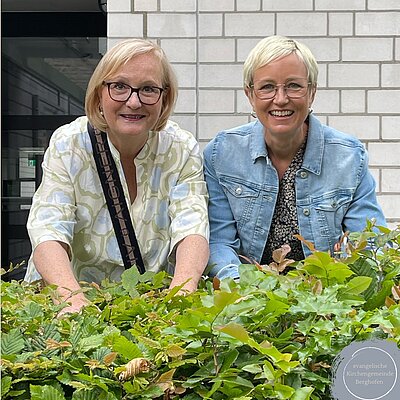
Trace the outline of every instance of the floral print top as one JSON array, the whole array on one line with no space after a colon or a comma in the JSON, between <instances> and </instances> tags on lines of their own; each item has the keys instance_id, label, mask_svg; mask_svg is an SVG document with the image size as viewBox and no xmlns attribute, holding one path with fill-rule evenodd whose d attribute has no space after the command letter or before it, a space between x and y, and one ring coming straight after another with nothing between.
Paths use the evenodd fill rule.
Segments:
<instances>
[{"instance_id":1,"label":"floral print top","mask_svg":"<svg viewBox=\"0 0 400 400\"><path fill-rule=\"evenodd\" d=\"M42 164L43 176L41 184L33 198L27 226L33 250L42 242L55 240L68 244L73 269L77 280L100 283L103 279L118 280L124 269L122 259L93 156L92 147L87 129L87 117L79 117L74 121L57 129L52 136ZM134 228L146 270L155 271L165 270L173 274L175 246L188 235L197 234L209 239L209 227L207 209L208 195L203 175L203 162L199 146L192 134L182 129L174 122L168 121L167 126L160 132L151 131L146 143L135 159L137 186L137 197L130 205L128 190L118 152L109 140L109 145L119 173ZM41 279L30 258L25 280L31 281Z\"/></svg>"}]
</instances>

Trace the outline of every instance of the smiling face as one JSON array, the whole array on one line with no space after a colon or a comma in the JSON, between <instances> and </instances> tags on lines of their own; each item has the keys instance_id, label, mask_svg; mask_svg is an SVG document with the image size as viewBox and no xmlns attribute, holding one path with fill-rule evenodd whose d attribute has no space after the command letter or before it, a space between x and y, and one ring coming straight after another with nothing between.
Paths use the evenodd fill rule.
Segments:
<instances>
[{"instance_id":1,"label":"smiling face","mask_svg":"<svg viewBox=\"0 0 400 400\"><path fill-rule=\"evenodd\" d=\"M163 94L158 102L153 105L145 105L140 102L136 93L133 93L129 99L125 102L118 102L111 99L109 95L107 86L103 84L100 94L100 106L108 126L107 132L112 143L118 148L125 141L130 138L135 138L139 141L143 141L147 136L148 132L154 127L161 114ZM162 87L162 67L158 58L153 53L139 54L125 64L114 74L106 79L107 82L118 82L127 84L134 88L146 86L153 86Z\"/></svg>"},{"instance_id":2,"label":"smiling face","mask_svg":"<svg viewBox=\"0 0 400 400\"><path fill-rule=\"evenodd\" d=\"M289 98L281 86L285 85L290 86L297 82L303 83L307 83L307 70L305 64L295 53L289 55L276 60L255 70L253 78L254 88L270 87L271 84L280 86L274 98L266 100L262 100L257 97L252 89L246 88L246 94L259 120L265 128L266 140L272 139L281 140L291 140L302 139L304 135L304 123L309 113L309 109L313 101L315 93L315 89L309 87L304 97L296 98Z\"/></svg>"}]
</instances>

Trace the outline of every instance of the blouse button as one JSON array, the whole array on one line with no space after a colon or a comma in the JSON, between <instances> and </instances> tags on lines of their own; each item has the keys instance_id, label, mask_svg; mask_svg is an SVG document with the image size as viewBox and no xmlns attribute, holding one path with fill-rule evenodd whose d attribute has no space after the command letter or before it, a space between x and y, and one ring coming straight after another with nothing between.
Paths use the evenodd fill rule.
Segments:
<instances>
[{"instance_id":1,"label":"blouse button","mask_svg":"<svg viewBox=\"0 0 400 400\"><path fill-rule=\"evenodd\" d=\"M303 179L307 178L308 175L306 171L301 171L300 173L300 177Z\"/></svg>"},{"instance_id":2,"label":"blouse button","mask_svg":"<svg viewBox=\"0 0 400 400\"><path fill-rule=\"evenodd\" d=\"M309 216L310 214L310 210L309 209L305 209L304 208L303 213L305 216Z\"/></svg>"},{"instance_id":3,"label":"blouse button","mask_svg":"<svg viewBox=\"0 0 400 400\"><path fill-rule=\"evenodd\" d=\"M236 194L238 195L242 194L242 188L241 187L237 187L235 191Z\"/></svg>"}]
</instances>

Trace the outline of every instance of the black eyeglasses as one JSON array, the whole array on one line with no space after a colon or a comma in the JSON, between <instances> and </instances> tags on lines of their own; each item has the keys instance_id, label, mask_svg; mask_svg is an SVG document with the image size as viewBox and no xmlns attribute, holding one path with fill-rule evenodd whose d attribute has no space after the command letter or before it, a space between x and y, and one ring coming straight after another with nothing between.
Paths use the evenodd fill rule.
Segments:
<instances>
[{"instance_id":1,"label":"black eyeglasses","mask_svg":"<svg viewBox=\"0 0 400 400\"><path fill-rule=\"evenodd\" d=\"M279 88L282 87L286 96L290 98L299 98L304 97L307 93L308 87L312 84L304 80L300 80L298 81L294 81L283 84L261 83L257 83L257 87L253 84L248 87L253 89L256 96L257 97L262 100L267 100L271 99L275 97Z\"/></svg>"},{"instance_id":2,"label":"black eyeglasses","mask_svg":"<svg viewBox=\"0 0 400 400\"><path fill-rule=\"evenodd\" d=\"M120 102L126 102L131 97L133 93L136 93L140 102L145 105L152 105L156 104L159 100L161 96L164 89L159 87L153 86L145 86L138 88L134 88L127 84L119 82L105 82L104 80L103 85L107 85L110 98L115 101Z\"/></svg>"}]
</instances>

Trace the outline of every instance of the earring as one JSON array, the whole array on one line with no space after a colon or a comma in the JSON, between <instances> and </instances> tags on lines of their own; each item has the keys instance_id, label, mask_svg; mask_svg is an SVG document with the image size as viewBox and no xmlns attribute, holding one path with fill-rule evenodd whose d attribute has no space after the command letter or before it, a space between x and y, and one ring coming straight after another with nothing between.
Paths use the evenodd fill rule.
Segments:
<instances>
[{"instance_id":1,"label":"earring","mask_svg":"<svg viewBox=\"0 0 400 400\"><path fill-rule=\"evenodd\" d=\"M313 108L309 107L309 113L310 115L313 111Z\"/></svg>"},{"instance_id":2,"label":"earring","mask_svg":"<svg viewBox=\"0 0 400 400\"><path fill-rule=\"evenodd\" d=\"M250 113L253 118L257 118L257 116L254 110Z\"/></svg>"},{"instance_id":3,"label":"earring","mask_svg":"<svg viewBox=\"0 0 400 400\"><path fill-rule=\"evenodd\" d=\"M103 111L99 106L99 108L100 113L103 117L104 116Z\"/></svg>"}]
</instances>

